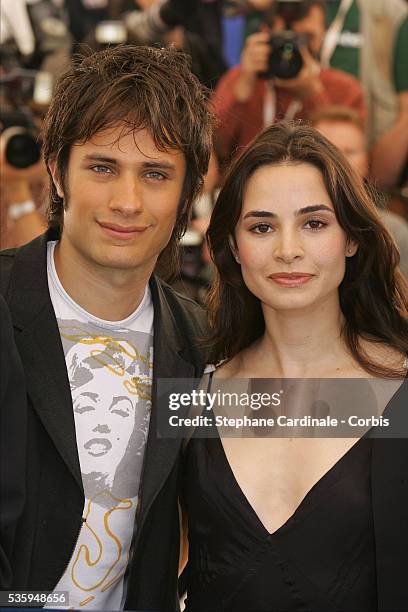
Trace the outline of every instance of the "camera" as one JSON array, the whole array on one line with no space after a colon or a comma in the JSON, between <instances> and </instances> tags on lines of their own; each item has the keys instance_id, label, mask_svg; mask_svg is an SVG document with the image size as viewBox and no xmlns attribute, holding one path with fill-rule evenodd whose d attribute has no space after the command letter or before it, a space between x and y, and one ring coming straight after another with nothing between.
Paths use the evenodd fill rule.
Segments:
<instances>
[{"instance_id":1,"label":"camera","mask_svg":"<svg viewBox=\"0 0 408 612\"><path fill-rule=\"evenodd\" d=\"M17 169L25 169L35 164L40 160L41 154L41 149L36 132L27 116L22 113L14 111L2 110L0 114L0 120L1 138L3 142L5 160L11 166Z\"/></svg>"},{"instance_id":2,"label":"camera","mask_svg":"<svg viewBox=\"0 0 408 612\"><path fill-rule=\"evenodd\" d=\"M309 4L307 0L278 0L275 2L274 15L283 18L285 25L285 29L281 32L271 35L269 42L271 49L268 60L268 70L258 76L269 79L275 77L282 79L292 79L296 77L302 68L303 64L303 59L299 48L308 44L308 35L296 33L292 29L292 24L306 16L309 9Z\"/></svg>"},{"instance_id":3,"label":"camera","mask_svg":"<svg viewBox=\"0 0 408 612\"><path fill-rule=\"evenodd\" d=\"M0 78L0 89L3 101L0 113L0 127L2 146L6 162L11 166L17 169L25 169L37 163L41 157L41 147L38 137L38 130L35 123L34 115L30 109L30 105L44 106L49 103L51 95L52 85L51 75L47 73L27 70L17 70L5 75Z\"/></svg>"},{"instance_id":4,"label":"camera","mask_svg":"<svg viewBox=\"0 0 408 612\"><path fill-rule=\"evenodd\" d=\"M291 79L296 77L300 71L303 65L303 59L300 51L300 47L306 45L308 41L307 36L288 30L286 30L270 37L269 42L271 49L268 60L268 68L267 72L262 74L262 78L271 78L276 77L282 79Z\"/></svg>"}]
</instances>

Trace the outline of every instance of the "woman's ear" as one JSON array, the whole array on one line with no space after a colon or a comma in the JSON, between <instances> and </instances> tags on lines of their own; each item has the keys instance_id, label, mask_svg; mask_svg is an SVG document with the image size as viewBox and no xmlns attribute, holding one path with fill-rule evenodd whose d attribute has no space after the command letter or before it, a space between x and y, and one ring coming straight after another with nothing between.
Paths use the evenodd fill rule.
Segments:
<instances>
[{"instance_id":1,"label":"woman's ear","mask_svg":"<svg viewBox=\"0 0 408 612\"><path fill-rule=\"evenodd\" d=\"M346 245L346 257L351 257L355 255L359 247L358 243L352 239L348 239Z\"/></svg>"},{"instance_id":2,"label":"woman's ear","mask_svg":"<svg viewBox=\"0 0 408 612\"><path fill-rule=\"evenodd\" d=\"M55 187L57 191L57 193L60 198L64 198L64 194L62 188L58 175L56 163L56 161L50 161L48 165L52 178Z\"/></svg>"},{"instance_id":3,"label":"woman's ear","mask_svg":"<svg viewBox=\"0 0 408 612\"><path fill-rule=\"evenodd\" d=\"M235 238L231 235L230 234L228 241L229 239L229 245L234 258L239 265L240 263L240 261L237 246L235 240Z\"/></svg>"}]
</instances>

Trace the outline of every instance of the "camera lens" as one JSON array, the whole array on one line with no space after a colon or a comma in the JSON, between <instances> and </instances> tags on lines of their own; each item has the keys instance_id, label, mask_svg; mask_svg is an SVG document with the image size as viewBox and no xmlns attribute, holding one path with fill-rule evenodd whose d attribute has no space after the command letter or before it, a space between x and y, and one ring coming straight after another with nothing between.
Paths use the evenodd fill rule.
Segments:
<instances>
[{"instance_id":1,"label":"camera lens","mask_svg":"<svg viewBox=\"0 0 408 612\"><path fill-rule=\"evenodd\" d=\"M268 74L281 79L291 79L297 76L301 69L303 64L303 59L295 40L288 39L278 42L274 42L272 46L272 50L269 57L269 65Z\"/></svg>"},{"instance_id":2,"label":"camera lens","mask_svg":"<svg viewBox=\"0 0 408 612\"><path fill-rule=\"evenodd\" d=\"M33 165L39 161L41 153L40 151L40 147L35 137L29 132L23 132L12 135L8 140L5 149L5 158L10 165L16 168L22 169Z\"/></svg>"}]
</instances>

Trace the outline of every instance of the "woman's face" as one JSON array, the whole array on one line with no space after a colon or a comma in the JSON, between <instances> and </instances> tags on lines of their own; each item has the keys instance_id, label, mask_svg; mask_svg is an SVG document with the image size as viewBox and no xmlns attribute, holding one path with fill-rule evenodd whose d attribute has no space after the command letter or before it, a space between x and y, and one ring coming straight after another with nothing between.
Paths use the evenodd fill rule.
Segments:
<instances>
[{"instance_id":1,"label":"woman's face","mask_svg":"<svg viewBox=\"0 0 408 612\"><path fill-rule=\"evenodd\" d=\"M235 232L236 251L241 267L243 279L247 287L262 303L264 308L271 308L277 311L294 310L304 310L326 305L338 306L338 288L345 274L345 257L355 255L358 246L348 241L336 218L333 205L325 188L322 176L318 169L306 163L262 166L252 175L247 184L244 194L242 210Z\"/></svg>"},{"instance_id":2,"label":"woman's face","mask_svg":"<svg viewBox=\"0 0 408 612\"><path fill-rule=\"evenodd\" d=\"M125 453L135 425L135 407L124 386L122 377L110 373L108 369L102 367L91 371L93 375L91 380L73 392L73 404L77 439L81 462L81 472L88 474L93 472L103 474L114 474Z\"/></svg>"}]
</instances>

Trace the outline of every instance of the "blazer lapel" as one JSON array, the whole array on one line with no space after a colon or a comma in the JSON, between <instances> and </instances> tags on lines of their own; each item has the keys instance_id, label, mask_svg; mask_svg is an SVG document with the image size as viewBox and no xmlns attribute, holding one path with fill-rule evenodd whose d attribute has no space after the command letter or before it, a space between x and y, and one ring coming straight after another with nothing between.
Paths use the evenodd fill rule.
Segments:
<instances>
[{"instance_id":1,"label":"blazer lapel","mask_svg":"<svg viewBox=\"0 0 408 612\"><path fill-rule=\"evenodd\" d=\"M160 407L157 401L157 384L159 379L170 378L186 378L191 379L200 375L196 370L196 366L186 359L180 331L177 330L176 322L160 286L153 278L151 283L152 297L155 310L154 319L154 365L153 369L152 410L144 466L142 484L141 502L138 520L139 524L139 531L153 501L175 464L181 445L181 438L162 438L157 436L158 426L158 420ZM178 411L178 416L182 416L190 409L186 407Z\"/></svg>"},{"instance_id":2,"label":"blazer lapel","mask_svg":"<svg viewBox=\"0 0 408 612\"><path fill-rule=\"evenodd\" d=\"M48 233L21 249L16 256L8 298L14 326L17 330L15 336L26 374L27 392L34 408L64 461L82 490L82 483L76 438L71 396L64 355L57 323L49 294L47 277L46 258Z\"/></svg>"}]
</instances>

